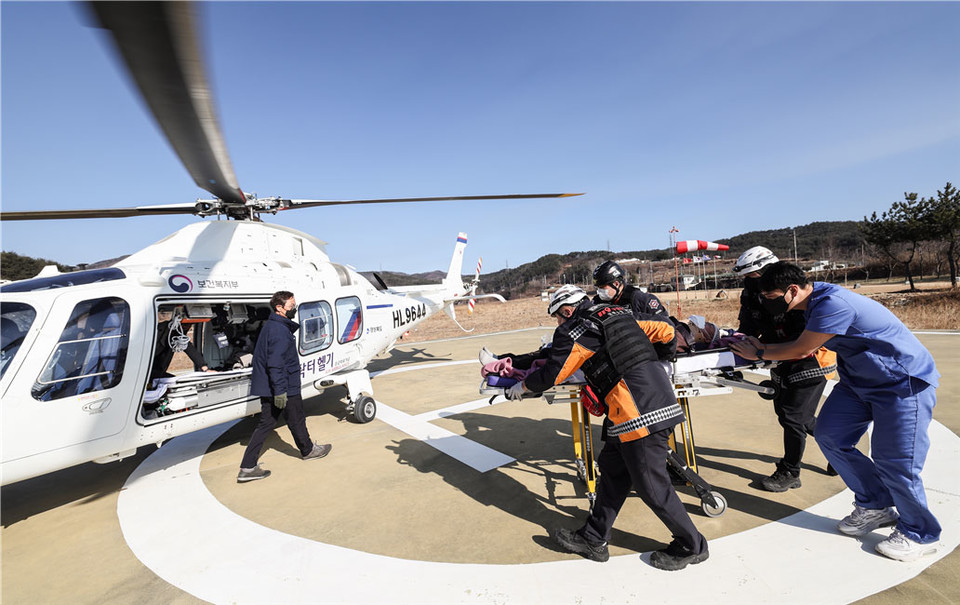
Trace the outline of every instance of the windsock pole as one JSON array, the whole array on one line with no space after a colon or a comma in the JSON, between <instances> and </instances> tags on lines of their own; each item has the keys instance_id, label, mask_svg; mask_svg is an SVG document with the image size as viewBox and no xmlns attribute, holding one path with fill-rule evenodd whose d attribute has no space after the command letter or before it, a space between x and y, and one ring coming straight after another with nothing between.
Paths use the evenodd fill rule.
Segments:
<instances>
[{"instance_id":1,"label":"windsock pole","mask_svg":"<svg viewBox=\"0 0 960 605\"><path fill-rule=\"evenodd\" d=\"M700 251L725 251L730 249L728 245L701 240L688 240L672 243L674 242L672 234L676 231L675 226L671 231L671 241L674 248L675 258L675 266L677 282L678 318L682 319L679 294L680 286L677 257L681 254ZM701 280L706 281L705 267L703 267L703 259L699 257L699 263L701 264L699 276ZM695 277L697 277L697 271L695 266Z\"/></svg>"},{"instance_id":2,"label":"windsock pole","mask_svg":"<svg viewBox=\"0 0 960 605\"><path fill-rule=\"evenodd\" d=\"M682 320L683 317L680 299L680 285L677 250L678 248L674 234L680 231L674 226L670 231L671 248L674 248L675 274L675 282L677 301L677 318Z\"/></svg>"}]
</instances>

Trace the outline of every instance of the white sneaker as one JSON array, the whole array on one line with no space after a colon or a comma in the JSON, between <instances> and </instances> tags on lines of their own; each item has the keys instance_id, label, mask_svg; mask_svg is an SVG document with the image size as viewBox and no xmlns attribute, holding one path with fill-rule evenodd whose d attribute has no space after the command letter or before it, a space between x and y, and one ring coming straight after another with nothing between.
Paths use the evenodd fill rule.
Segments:
<instances>
[{"instance_id":1,"label":"white sneaker","mask_svg":"<svg viewBox=\"0 0 960 605\"><path fill-rule=\"evenodd\" d=\"M899 514L890 507L879 509L870 509L864 508L854 503L855 508L853 512L842 520L837 526L839 531L849 536L862 536L880 527L885 527L895 525L899 518Z\"/></svg>"},{"instance_id":2,"label":"white sneaker","mask_svg":"<svg viewBox=\"0 0 960 605\"><path fill-rule=\"evenodd\" d=\"M498 357L491 352L484 346L479 353L479 360L482 365L486 365L493 362L497 361Z\"/></svg>"},{"instance_id":3,"label":"white sneaker","mask_svg":"<svg viewBox=\"0 0 960 605\"><path fill-rule=\"evenodd\" d=\"M926 555L932 554L936 552L938 548L937 543L923 544L914 541L907 537L896 528L890 537L880 542L876 546L876 550L881 554L892 559L907 562L914 561Z\"/></svg>"}]
</instances>

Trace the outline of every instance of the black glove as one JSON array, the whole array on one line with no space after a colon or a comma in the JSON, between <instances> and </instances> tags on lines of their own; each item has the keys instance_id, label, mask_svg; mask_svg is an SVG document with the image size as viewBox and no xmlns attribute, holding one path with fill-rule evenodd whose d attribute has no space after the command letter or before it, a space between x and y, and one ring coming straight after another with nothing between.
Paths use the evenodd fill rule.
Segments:
<instances>
[{"instance_id":1,"label":"black glove","mask_svg":"<svg viewBox=\"0 0 960 605\"><path fill-rule=\"evenodd\" d=\"M285 393L279 395L275 395L273 399L273 405L279 409L284 409L286 405L287 401L287 394Z\"/></svg>"}]
</instances>

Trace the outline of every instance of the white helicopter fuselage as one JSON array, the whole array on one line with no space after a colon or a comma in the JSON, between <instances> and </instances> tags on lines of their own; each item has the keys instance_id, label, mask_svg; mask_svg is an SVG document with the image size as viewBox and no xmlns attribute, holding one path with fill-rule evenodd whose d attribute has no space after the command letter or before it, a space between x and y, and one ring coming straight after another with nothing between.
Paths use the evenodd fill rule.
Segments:
<instances>
[{"instance_id":1,"label":"white helicopter fuselage","mask_svg":"<svg viewBox=\"0 0 960 605\"><path fill-rule=\"evenodd\" d=\"M260 399L249 394L249 365L228 366L230 353L240 354L235 337L254 333L268 313L271 294L282 289L294 293L298 306L298 344L304 397L331 386L347 386L349 406L361 400L373 405L367 362L391 348L403 334L440 309L454 318L453 303L470 297L460 278L466 237L460 233L446 279L440 284L378 290L354 269L330 261L320 240L286 227L251 221L203 221L186 227L105 270L84 273L99 276L95 282L82 284L83 272L11 283L3 287L4 322L10 310L20 310L16 346L9 352L5 322L3 373L0 382L2 401L2 485L86 462L118 460L135 453L136 448L259 412ZM147 403L156 384L150 378L158 346L158 316L161 309L183 309L185 322L194 322L207 364L225 371L187 374L166 399ZM83 311L100 304L113 311L115 324L83 337L70 335ZM58 366L72 349L82 352L71 377L58 376Z\"/></svg>"}]
</instances>

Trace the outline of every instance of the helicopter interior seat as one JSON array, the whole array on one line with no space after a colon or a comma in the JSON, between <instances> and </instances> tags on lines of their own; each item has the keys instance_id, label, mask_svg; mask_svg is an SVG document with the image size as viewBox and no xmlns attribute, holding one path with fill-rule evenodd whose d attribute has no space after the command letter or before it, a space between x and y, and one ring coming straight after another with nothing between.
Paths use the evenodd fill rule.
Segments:
<instances>
[{"instance_id":1,"label":"helicopter interior seat","mask_svg":"<svg viewBox=\"0 0 960 605\"><path fill-rule=\"evenodd\" d=\"M224 336L219 322L211 321L202 325L203 335L203 347L202 354L207 363L208 367L212 369L223 369L226 358L229 354L229 351L225 350L225 343L219 340Z\"/></svg>"},{"instance_id":2,"label":"helicopter interior seat","mask_svg":"<svg viewBox=\"0 0 960 605\"><path fill-rule=\"evenodd\" d=\"M91 342L84 360L80 375L85 376L78 381L77 392L82 393L103 389L116 382L119 377L118 372L122 372L122 349L123 339L115 336L121 336L122 322L121 314L113 312L92 316L103 321L99 327L93 328Z\"/></svg>"},{"instance_id":3,"label":"helicopter interior seat","mask_svg":"<svg viewBox=\"0 0 960 605\"><path fill-rule=\"evenodd\" d=\"M18 323L8 317L2 317L0 320L0 342L2 342L2 351L0 351L0 372L12 360L23 341L28 331L21 329Z\"/></svg>"}]
</instances>

